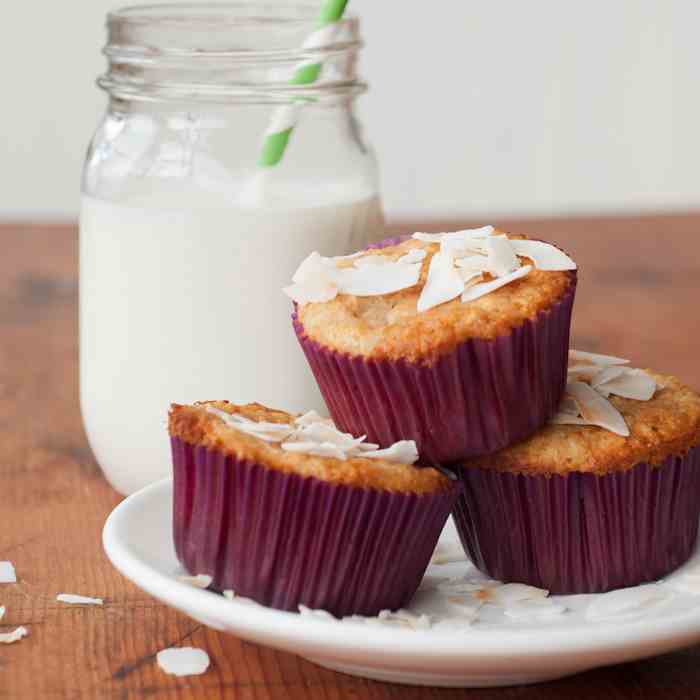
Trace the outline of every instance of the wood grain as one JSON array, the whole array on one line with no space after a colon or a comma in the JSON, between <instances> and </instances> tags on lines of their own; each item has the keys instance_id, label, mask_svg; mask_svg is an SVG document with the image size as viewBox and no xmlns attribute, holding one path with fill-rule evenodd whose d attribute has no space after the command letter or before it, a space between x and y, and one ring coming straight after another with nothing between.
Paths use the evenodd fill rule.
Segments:
<instances>
[{"instance_id":1,"label":"wood grain","mask_svg":"<svg viewBox=\"0 0 700 700\"><path fill-rule=\"evenodd\" d=\"M73 225L0 225L0 558L14 561L20 582L0 586L0 603L8 608L1 631L26 624L31 635L17 644L0 648L0 699L164 698L227 698L263 700L271 698L377 699L392 698L497 698L521 700L559 698L661 698L677 700L700 697L700 646L647 661L600 670L541 686L495 690L447 690L404 687L362 680L326 671L297 658L216 633L155 602L116 573L101 551L100 534L104 519L121 498L104 482L86 444L79 416L77 372L77 234ZM574 329L576 346L630 357L637 364L676 374L700 389L700 366L695 355L700 333L699 290L700 270L700 215L500 222L506 227L557 242L576 257L581 269ZM178 679L160 673L154 661L155 652L180 640L208 650L213 667L202 677ZM103 608L72 608L54 600L59 591L101 596L107 601ZM447 230L466 222L395 225L393 230Z\"/></svg>"}]
</instances>

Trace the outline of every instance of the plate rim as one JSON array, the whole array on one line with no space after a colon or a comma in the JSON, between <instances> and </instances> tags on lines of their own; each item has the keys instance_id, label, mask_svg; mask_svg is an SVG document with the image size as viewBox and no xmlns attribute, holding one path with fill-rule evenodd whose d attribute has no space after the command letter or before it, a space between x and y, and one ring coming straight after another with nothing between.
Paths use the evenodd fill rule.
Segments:
<instances>
[{"instance_id":1,"label":"plate rim","mask_svg":"<svg viewBox=\"0 0 700 700\"><path fill-rule=\"evenodd\" d=\"M226 620L226 632L255 637L262 635L285 646L291 643L326 644L349 651L381 652L386 663L388 651L394 657L419 657L422 661L453 658L492 658L496 655L523 658L547 656L559 658L591 652L599 654L607 649L619 651L623 648L670 644L676 649L700 640L700 605L694 610L677 612L665 618L656 617L652 626L645 615L636 620L615 620L592 623L574 623L564 626L540 627L535 631L528 625L510 628L468 627L458 631L435 628L424 630L403 630L400 635L391 627L374 626L369 636L366 627L324 620L227 599L217 593L196 588L164 574L133 551L120 535L130 515L154 499L170 499L173 479L169 477L150 485L126 498L113 509L103 527L102 540L106 555L115 568L138 587L167 605L209 620ZM642 658L645 654L641 651L633 658Z\"/></svg>"}]
</instances>

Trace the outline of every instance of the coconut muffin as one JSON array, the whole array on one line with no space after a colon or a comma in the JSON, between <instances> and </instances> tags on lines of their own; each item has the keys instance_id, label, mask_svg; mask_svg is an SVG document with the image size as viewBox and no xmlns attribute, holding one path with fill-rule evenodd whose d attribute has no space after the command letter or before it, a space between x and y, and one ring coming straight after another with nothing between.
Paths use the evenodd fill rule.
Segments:
<instances>
[{"instance_id":1,"label":"coconut muffin","mask_svg":"<svg viewBox=\"0 0 700 700\"><path fill-rule=\"evenodd\" d=\"M492 455L466 460L458 471L465 487L453 513L466 552L479 569L500 580L527 583L559 594L603 592L659 579L686 561L694 550L700 513L700 397L675 378L647 371L653 394L647 401L608 393L604 384L599 396L608 406L594 398L581 400L573 379L557 423L548 425L532 437ZM606 386L620 392L638 382L631 373ZM578 402L583 407L577 416L571 406ZM591 426L591 420L607 427Z\"/></svg>"},{"instance_id":2,"label":"coconut muffin","mask_svg":"<svg viewBox=\"0 0 700 700\"><path fill-rule=\"evenodd\" d=\"M435 469L413 467L417 454L414 442L401 442L385 450L337 431L330 421L311 412L298 417L257 404L238 405L217 401L170 407L169 422L174 468L174 537L177 556L189 573L211 575L214 589L229 590L267 606L296 611L299 605L326 610L335 615L375 615L383 609L397 609L407 604L416 591L459 489L459 483Z\"/></svg>"},{"instance_id":3,"label":"coconut muffin","mask_svg":"<svg viewBox=\"0 0 700 700\"><path fill-rule=\"evenodd\" d=\"M284 290L297 302L293 322L299 339L335 423L348 432L367 435L370 440L385 446L401 439L415 439L423 462L437 464L492 452L532 434L553 415L564 391L570 320L576 285L575 262L552 245L488 228L442 234L417 234L407 239L388 239L375 248L341 258L307 258L297 272L292 286Z\"/></svg>"}]
</instances>

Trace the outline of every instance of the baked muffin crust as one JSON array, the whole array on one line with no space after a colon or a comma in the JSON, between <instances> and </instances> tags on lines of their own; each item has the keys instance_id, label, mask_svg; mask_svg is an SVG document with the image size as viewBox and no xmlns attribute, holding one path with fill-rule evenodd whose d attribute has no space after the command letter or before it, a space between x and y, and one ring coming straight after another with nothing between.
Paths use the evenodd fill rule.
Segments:
<instances>
[{"instance_id":1,"label":"baked muffin crust","mask_svg":"<svg viewBox=\"0 0 700 700\"><path fill-rule=\"evenodd\" d=\"M657 391L650 401L639 401L612 396L608 399L622 414L630 430L630 437L622 437L599 427L568 425L548 425L530 438L491 455L468 460L462 465L467 468L478 467L523 474L563 475L573 472L583 472L601 475L625 471L640 463L657 466L669 457L682 455L700 443L700 396L674 377L645 370L657 381Z\"/></svg>"},{"instance_id":2,"label":"baked muffin crust","mask_svg":"<svg viewBox=\"0 0 700 700\"><path fill-rule=\"evenodd\" d=\"M238 430L207 410L205 406L211 406L232 415L237 414L254 421L284 424L292 422L296 416L285 412L271 409L256 403L237 405L224 401L207 401L189 405L172 404L169 414L169 434L189 444L213 449L236 458L248 460L285 473L294 473L304 477L310 476L333 483L385 491L421 494L447 489L451 481L435 469L428 467L422 468L381 459L351 458L346 460L285 451L278 446Z\"/></svg>"},{"instance_id":3,"label":"baked muffin crust","mask_svg":"<svg viewBox=\"0 0 700 700\"><path fill-rule=\"evenodd\" d=\"M503 335L555 304L575 283L577 273L544 271L534 268L528 275L474 301L464 303L458 298L421 313L416 310L417 301L426 281L430 261L439 248L439 244L410 239L398 244L379 249L368 250L362 257L379 255L395 260L414 248L426 251L418 284L410 288L382 296L362 297L341 294L330 301L305 304L296 311L306 335L323 346L341 353L373 359L404 359L415 362L430 362L469 338L490 339ZM520 235L507 234L510 239L527 239ZM526 256L520 256L525 265L532 263ZM345 263L352 265L357 259Z\"/></svg>"}]
</instances>

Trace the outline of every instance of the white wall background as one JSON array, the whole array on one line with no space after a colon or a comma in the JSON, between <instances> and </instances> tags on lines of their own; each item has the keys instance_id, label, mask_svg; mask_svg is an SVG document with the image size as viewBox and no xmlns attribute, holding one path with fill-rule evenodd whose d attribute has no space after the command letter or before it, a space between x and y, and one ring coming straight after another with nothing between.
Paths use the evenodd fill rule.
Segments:
<instances>
[{"instance_id":1,"label":"white wall background","mask_svg":"<svg viewBox=\"0 0 700 700\"><path fill-rule=\"evenodd\" d=\"M367 44L363 67L373 89L362 101L363 118L381 160L385 207L391 215L445 216L601 210L610 211L690 208L700 205L700 3L683 0L592 0L586 2L473 0L351 0L350 7L362 17ZM27 1L3 4L0 36L0 218L74 216L77 211L80 167L85 147L104 106L104 95L93 86L104 65L100 52L105 12L119 4L113 0L75 0L69 3Z\"/></svg>"}]
</instances>

